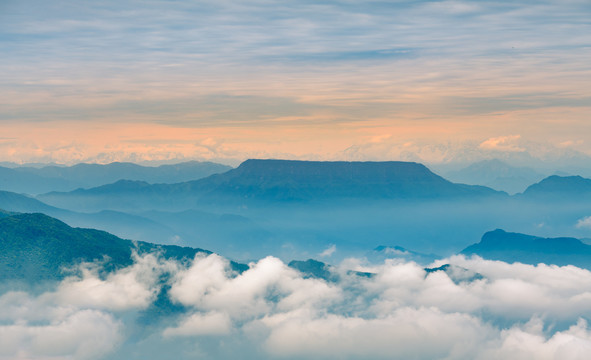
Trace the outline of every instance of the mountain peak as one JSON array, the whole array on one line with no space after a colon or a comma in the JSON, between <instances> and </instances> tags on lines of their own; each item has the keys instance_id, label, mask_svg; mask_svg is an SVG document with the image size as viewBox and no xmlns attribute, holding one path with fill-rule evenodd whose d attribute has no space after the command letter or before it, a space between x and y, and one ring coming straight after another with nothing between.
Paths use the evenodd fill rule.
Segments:
<instances>
[{"instance_id":1,"label":"mountain peak","mask_svg":"<svg viewBox=\"0 0 591 360\"><path fill-rule=\"evenodd\" d=\"M559 197L564 199L564 195L576 196L578 198L581 196L587 196L591 195L591 179L584 178L580 176L563 176L553 175L548 177L547 177L539 182L530 186L524 191L523 195L531 197Z\"/></svg>"},{"instance_id":2,"label":"mountain peak","mask_svg":"<svg viewBox=\"0 0 591 360\"><path fill-rule=\"evenodd\" d=\"M586 268L591 268L591 246L585 244L579 239L567 237L551 238L545 238L519 233L507 232L497 228L496 230L485 233L480 242L466 247L461 253L467 255L478 255L484 258L494 260L499 260L507 262L520 262L530 264L536 264L541 263L561 265L573 265Z\"/></svg>"}]
</instances>

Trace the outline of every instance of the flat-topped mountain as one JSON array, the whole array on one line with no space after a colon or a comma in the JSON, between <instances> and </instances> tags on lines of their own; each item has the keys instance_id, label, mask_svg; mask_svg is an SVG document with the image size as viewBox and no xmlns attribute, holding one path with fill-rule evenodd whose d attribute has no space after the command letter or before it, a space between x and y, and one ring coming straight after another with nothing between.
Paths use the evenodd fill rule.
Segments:
<instances>
[{"instance_id":1,"label":"flat-topped mountain","mask_svg":"<svg viewBox=\"0 0 591 360\"><path fill-rule=\"evenodd\" d=\"M238 190L242 193L254 197L288 200L299 200L317 197L360 198L431 198L455 196L492 195L496 191L483 187L454 184L433 173L424 165L412 162L389 161L385 162L346 162L342 161L330 162L279 160L247 160L237 168L215 177L219 185L217 190L226 192Z\"/></svg>"},{"instance_id":2,"label":"flat-topped mountain","mask_svg":"<svg viewBox=\"0 0 591 360\"><path fill-rule=\"evenodd\" d=\"M492 196L501 197L507 194L484 187L452 183L433 173L421 164L409 162L332 162L273 160L247 160L235 169L199 180L175 184L160 184L150 185L143 182L120 182L93 189L81 189L68 193L50 193L39 196L45 202L57 206L82 210L86 206L94 210L103 209L122 209L118 206L153 208L175 205L177 209L190 208L200 204L230 204L234 205L263 203L308 202L332 200L377 199L410 199L408 200L488 197Z\"/></svg>"},{"instance_id":3,"label":"flat-topped mountain","mask_svg":"<svg viewBox=\"0 0 591 360\"><path fill-rule=\"evenodd\" d=\"M517 233L506 232L503 230L498 229L484 234L480 242L472 245L463 250L460 254L471 255L477 255L487 259L504 261L505 262L519 262L529 264L536 264L540 263L560 265L573 265L585 268L591 268L591 246L586 244L575 238L566 237L554 238L546 238Z\"/></svg>"}]
</instances>

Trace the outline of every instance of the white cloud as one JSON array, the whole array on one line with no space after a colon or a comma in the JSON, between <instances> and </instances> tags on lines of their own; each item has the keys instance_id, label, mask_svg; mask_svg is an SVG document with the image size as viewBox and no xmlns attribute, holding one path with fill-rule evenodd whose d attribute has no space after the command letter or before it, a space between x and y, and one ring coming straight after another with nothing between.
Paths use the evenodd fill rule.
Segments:
<instances>
[{"instance_id":1,"label":"white cloud","mask_svg":"<svg viewBox=\"0 0 591 360\"><path fill-rule=\"evenodd\" d=\"M79 279L67 279L54 290L34 297L24 292L9 292L0 297L0 358L35 357L89 358L117 354L119 343L132 342L131 347L144 348L123 337L127 330L135 327L134 313L151 303L163 284L155 280L165 273L169 274L169 298L185 306L151 327L158 335L149 338L155 345L190 358L191 351L184 348L188 343L201 344L198 349L202 356L227 357L248 353L257 358L311 358L466 359L584 358L591 343L591 330L583 318L591 318L591 272L571 266L525 265L456 256L434 262L433 267L451 263L449 272L439 271L428 273L418 264L400 259L388 260L378 265L369 265L360 260L350 259L335 267L340 279L331 283L304 277L277 258L268 257L250 264L250 269L240 274L232 271L228 259L213 254L208 256L198 255L190 266L185 267L150 256L137 258L134 265L100 279L91 271ZM347 270L367 271L376 274L369 278L350 274ZM455 276L454 272L483 275L479 278Z\"/></svg>"},{"instance_id":2,"label":"white cloud","mask_svg":"<svg viewBox=\"0 0 591 360\"><path fill-rule=\"evenodd\" d=\"M74 277L68 278L62 282L55 294L59 301L77 306L108 309L113 310L125 310L133 308L146 308L157 295L158 289L157 285L158 277L171 263L165 263L161 261L154 255L147 255L142 257L135 256L134 264L108 275L105 280L99 277L96 264L85 264L81 265L82 278Z\"/></svg>"},{"instance_id":3,"label":"white cloud","mask_svg":"<svg viewBox=\"0 0 591 360\"><path fill-rule=\"evenodd\" d=\"M97 310L73 308L68 304L54 304L49 301L47 296L32 298L26 294L9 292L0 297L0 348L0 358L41 358L48 359L52 358L91 359L98 358L113 351L122 339L122 322L110 314Z\"/></svg>"},{"instance_id":4,"label":"white cloud","mask_svg":"<svg viewBox=\"0 0 591 360\"><path fill-rule=\"evenodd\" d=\"M586 228L591 229L591 216L587 216L578 220L575 226L577 227L575 228Z\"/></svg>"},{"instance_id":5,"label":"white cloud","mask_svg":"<svg viewBox=\"0 0 591 360\"><path fill-rule=\"evenodd\" d=\"M477 359L536 359L545 360L558 359L581 360L587 359L591 350L591 332L585 320L581 319L575 324L565 331L558 331L548 338L543 331L543 322L538 318L534 318L524 326L517 325L507 330L501 331L500 340L495 346L484 349Z\"/></svg>"},{"instance_id":6,"label":"white cloud","mask_svg":"<svg viewBox=\"0 0 591 360\"><path fill-rule=\"evenodd\" d=\"M232 318L245 319L264 315L278 309L286 310L314 306L326 299L332 299L338 296L339 290L319 280L301 278L298 272L288 267L277 258L268 257L252 264L250 269L235 277L230 270L228 261L217 255L213 254L206 257L196 256L194 263L189 269L179 272L171 288L170 293L172 299L199 309L223 311L229 314Z\"/></svg>"},{"instance_id":7,"label":"white cloud","mask_svg":"<svg viewBox=\"0 0 591 360\"><path fill-rule=\"evenodd\" d=\"M337 248L335 244L332 244L319 254L320 257L329 257L336 252Z\"/></svg>"},{"instance_id":8,"label":"white cloud","mask_svg":"<svg viewBox=\"0 0 591 360\"><path fill-rule=\"evenodd\" d=\"M323 317L315 318L306 313L297 313L290 316L275 316L262 320L272 331L264 344L270 353L277 356L298 356L316 358L365 358L404 359L412 358L423 359L446 358L465 358L476 350L475 347L493 334L492 328L484 324L477 318L466 314L456 313L447 314L435 308L414 308L404 307L382 317L368 319L359 317L330 314Z\"/></svg>"},{"instance_id":9,"label":"white cloud","mask_svg":"<svg viewBox=\"0 0 591 360\"><path fill-rule=\"evenodd\" d=\"M206 314L196 313L191 315L180 323L178 327L173 327L165 329L163 333L164 337L175 336L221 335L227 335L231 330L232 326L230 318L227 313L215 312L211 312Z\"/></svg>"},{"instance_id":10,"label":"white cloud","mask_svg":"<svg viewBox=\"0 0 591 360\"><path fill-rule=\"evenodd\" d=\"M490 138L482 142L479 146L482 149L487 150L491 150L505 152L523 152L527 150L519 145L518 140L522 137L519 135L511 135L507 136L496 137Z\"/></svg>"}]
</instances>

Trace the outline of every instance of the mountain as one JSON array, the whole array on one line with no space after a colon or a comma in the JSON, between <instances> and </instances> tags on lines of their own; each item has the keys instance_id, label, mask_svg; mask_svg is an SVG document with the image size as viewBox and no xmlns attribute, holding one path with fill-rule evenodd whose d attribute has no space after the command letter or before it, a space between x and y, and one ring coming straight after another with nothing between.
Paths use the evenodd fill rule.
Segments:
<instances>
[{"instance_id":1,"label":"mountain","mask_svg":"<svg viewBox=\"0 0 591 360\"><path fill-rule=\"evenodd\" d=\"M523 196L524 198L534 200L574 200L591 199L591 179L584 178L580 176L560 176L554 175L544 179L538 183L531 185L524 191Z\"/></svg>"},{"instance_id":2,"label":"mountain","mask_svg":"<svg viewBox=\"0 0 591 360\"><path fill-rule=\"evenodd\" d=\"M229 166L210 162L191 161L172 165L163 165L155 167L143 166L131 163L122 163L116 162L104 165L100 164L88 164L84 163L66 167L58 166L32 167L28 166L8 168L0 166L0 189L9 191L36 194L54 191L69 191L79 188L85 188L94 187L115 182L122 179L144 181L150 183L176 183L204 178L213 174L225 172L233 168Z\"/></svg>"},{"instance_id":3,"label":"mountain","mask_svg":"<svg viewBox=\"0 0 591 360\"><path fill-rule=\"evenodd\" d=\"M10 211L19 212L38 212L56 214L66 212L64 210L48 205L34 198L21 194L5 191L0 191L0 208Z\"/></svg>"},{"instance_id":4,"label":"mountain","mask_svg":"<svg viewBox=\"0 0 591 360\"><path fill-rule=\"evenodd\" d=\"M0 166L0 189L13 192L36 194L54 190L62 190L75 189L78 184L68 179L48 177L24 171L20 168L9 168Z\"/></svg>"},{"instance_id":5,"label":"mountain","mask_svg":"<svg viewBox=\"0 0 591 360\"><path fill-rule=\"evenodd\" d=\"M0 191L0 209L4 209L8 211L30 213L37 212L45 214L56 218L67 223L72 226L85 227L90 227L108 231L122 237L153 242L164 243L169 243L178 237L176 232L170 228L153 220L141 216L112 211L102 211L94 213L80 213L59 208L48 205L38 200L25 195L4 191Z\"/></svg>"},{"instance_id":6,"label":"mountain","mask_svg":"<svg viewBox=\"0 0 591 360\"><path fill-rule=\"evenodd\" d=\"M376 199L413 198L437 198L471 196L484 196L496 194L489 188L454 184L433 173L424 165L412 162L391 161L387 162L328 162L277 160L247 160L236 169L209 179L217 181L215 193L239 193L248 198L285 201L294 201L335 198L372 198Z\"/></svg>"},{"instance_id":7,"label":"mountain","mask_svg":"<svg viewBox=\"0 0 591 360\"><path fill-rule=\"evenodd\" d=\"M529 185L537 182L543 179L544 175L528 167L515 167L497 159L476 162L462 169L444 173L444 176L451 181L461 183L486 186L498 190L507 192L511 194L523 192Z\"/></svg>"},{"instance_id":8,"label":"mountain","mask_svg":"<svg viewBox=\"0 0 591 360\"><path fill-rule=\"evenodd\" d=\"M323 279L328 281L335 280L336 274L331 273L330 269L330 265L313 259L309 259L305 261L292 260L288 265L291 268L297 270L302 273L305 278L312 278Z\"/></svg>"},{"instance_id":9,"label":"mountain","mask_svg":"<svg viewBox=\"0 0 591 360\"><path fill-rule=\"evenodd\" d=\"M461 267L456 265L449 264L445 264L435 268L426 268L424 269L427 275L441 271L446 273L447 275L454 283L459 284L463 282L471 282L484 279L482 275L472 270Z\"/></svg>"},{"instance_id":10,"label":"mountain","mask_svg":"<svg viewBox=\"0 0 591 360\"><path fill-rule=\"evenodd\" d=\"M59 280L66 276L65 268L69 268L81 262L104 261L104 268L109 271L133 264L132 251L136 251L140 254L151 252L157 252L167 259L175 259L181 261L194 258L197 253L212 253L203 249L165 245L160 245L144 242L134 242L122 239L106 232L93 229L73 228L56 219L40 213L31 214L16 214L0 218L0 280L22 280L32 282L37 282L43 280ZM231 263L235 270L244 271L248 266L241 264Z\"/></svg>"},{"instance_id":11,"label":"mountain","mask_svg":"<svg viewBox=\"0 0 591 360\"><path fill-rule=\"evenodd\" d=\"M279 160L247 160L235 169L199 180L175 184L159 184L151 185L144 182L123 181L91 189L79 189L70 193L54 192L37 196L43 201L56 206L75 210L96 211L104 209L120 210L139 209L182 210L194 208L200 205L229 205L237 207L262 204L297 203L321 203L327 201L358 200L412 200L467 199L490 197L503 197L507 194L485 187L452 183L433 173L423 165L410 162L329 162Z\"/></svg>"},{"instance_id":12,"label":"mountain","mask_svg":"<svg viewBox=\"0 0 591 360\"><path fill-rule=\"evenodd\" d=\"M486 259L508 262L519 262L527 264L536 264L541 263L559 265L561 266L572 265L584 268L591 269L591 245L584 244L580 239L566 237L556 238L546 238L523 234L507 232L498 229L484 234L480 242L469 246L460 252L461 254L468 255L477 255Z\"/></svg>"}]
</instances>

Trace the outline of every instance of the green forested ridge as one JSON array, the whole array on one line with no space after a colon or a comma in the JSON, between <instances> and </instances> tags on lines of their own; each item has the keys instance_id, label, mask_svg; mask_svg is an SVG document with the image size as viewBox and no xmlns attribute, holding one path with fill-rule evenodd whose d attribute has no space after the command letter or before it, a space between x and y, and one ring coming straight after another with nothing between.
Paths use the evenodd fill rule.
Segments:
<instances>
[{"instance_id":1,"label":"green forested ridge","mask_svg":"<svg viewBox=\"0 0 591 360\"><path fill-rule=\"evenodd\" d=\"M199 252L208 254L212 252L196 248L154 244L145 242L136 242L119 238L106 232L93 229L73 228L56 219L40 213L26 214L15 214L2 211L0 215L0 280L21 280L30 281L59 280L68 274L67 269L81 262L100 261L104 263L104 270L109 271L133 264L132 253L134 249L140 254L151 252L159 252L164 258L181 260L186 259L191 259ZM244 270L246 265L232 263L235 270Z\"/></svg>"}]
</instances>

